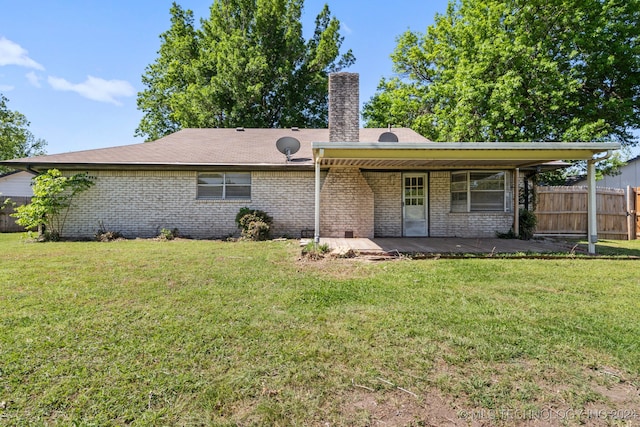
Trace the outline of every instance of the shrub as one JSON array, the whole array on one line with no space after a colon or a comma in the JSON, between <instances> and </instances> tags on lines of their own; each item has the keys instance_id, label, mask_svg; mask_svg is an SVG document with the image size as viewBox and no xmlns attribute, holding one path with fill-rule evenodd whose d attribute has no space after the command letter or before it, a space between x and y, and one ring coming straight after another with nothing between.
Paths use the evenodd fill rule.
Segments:
<instances>
[{"instance_id":1,"label":"shrub","mask_svg":"<svg viewBox=\"0 0 640 427\"><path fill-rule=\"evenodd\" d=\"M536 228L537 222L537 218L534 212L524 209L520 209L519 214L519 234L520 238L524 240L528 240L532 238L534 234Z\"/></svg>"},{"instance_id":2,"label":"shrub","mask_svg":"<svg viewBox=\"0 0 640 427\"><path fill-rule=\"evenodd\" d=\"M242 229L243 227L241 223L242 218L247 215L255 212L255 210L253 210L247 207L242 207L236 215L235 220L235 222L238 228Z\"/></svg>"},{"instance_id":3,"label":"shrub","mask_svg":"<svg viewBox=\"0 0 640 427\"><path fill-rule=\"evenodd\" d=\"M102 231L98 231L95 235L93 239L99 242L107 242L124 239L124 237L120 232L114 231L106 231L100 230Z\"/></svg>"},{"instance_id":4,"label":"shrub","mask_svg":"<svg viewBox=\"0 0 640 427\"><path fill-rule=\"evenodd\" d=\"M325 254L330 250L328 244L317 244L313 241L311 241L305 245L302 250L302 256L312 259L319 259L323 258Z\"/></svg>"},{"instance_id":5,"label":"shrub","mask_svg":"<svg viewBox=\"0 0 640 427\"><path fill-rule=\"evenodd\" d=\"M173 240L177 237L179 236L179 232L177 228L171 229L166 228L162 228L158 237L159 239L164 240Z\"/></svg>"},{"instance_id":6,"label":"shrub","mask_svg":"<svg viewBox=\"0 0 640 427\"><path fill-rule=\"evenodd\" d=\"M104 225L103 221L99 221L99 227L98 231L94 235L94 240L100 242L107 242L124 239L124 236L120 232L114 231L109 231Z\"/></svg>"},{"instance_id":7,"label":"shrub","mask_svg":"<svg viewBox=\"0 0 640 427\"><path fill-rule=\"evenodd\" d=\"M273 221L273 218L263 211L259 210L254 210L244 207L239 210L235 220L243 238L249 240L266 240L270 238L270 228Z\"/></svg>"},{"instance_id":8,"label":"shrub","mask_svg":"<svg viewBox=\"0 0 640 427\"><path fill-rule=\"evenodd\" d=\"M522 240L529 240L533 237L537 223L537 219L534 213L530 211L523 209L519 209L519 234L520 235L516 236L512 227L507 233L496 232L497 238L510 239L518 238Z\"/></svg>"},{"instance_id":9,"label":"shrub","mask_svg":"<svg viewBox=\"0 0 640 427\"><path fill-rule=\"evenodd\" d=\"M16 223L29 230L40 229L40 240L49 241L58 241L62 233L69 209L76 194L88 190L94 183L95 178L85 173L79 173L69 177L65 176L57 169L51 169L33 179L33 196L30 203L16 208L16 212L11 215L17 219Z\"/></svg>"}]
</instances>

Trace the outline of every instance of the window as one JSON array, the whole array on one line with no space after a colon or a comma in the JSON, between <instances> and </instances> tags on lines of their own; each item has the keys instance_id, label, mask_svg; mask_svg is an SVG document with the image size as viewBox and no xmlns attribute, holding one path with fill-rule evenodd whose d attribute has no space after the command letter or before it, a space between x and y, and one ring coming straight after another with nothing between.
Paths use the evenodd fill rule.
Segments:
<instances>
[{"instance_id":1,"label":"window","mask_svg":"<svg viewBox=\"0 0 640 427\"><path fill-rule=\"evenodd\" d=\"M405 177L405 194L404 201L405 205L412 206L423 206L425 202L425 189L424 176L412 176L408 177Z\"/></svg>"},{"instance_id":2,"label":"window","mask_svg":"<svg viewBox=\"0 0 640 427\"><path fill-rule=\"evenodd\" d=\"M468 172L457 172L451 174L451 212L467 212L468 210L467 201L468 197L468 186L467 184Z\"/></svg>"},{"instance_id":3,"label":"window","mask_svg":"<svg viewBox=\"0 0 640 427\"><path fill-rule=\"evenodd\" d=\"M472 172L453 172L451 175L451 212L458 212L481 211L505 211L506 201L505 186L506 174L504 171L494 172Z\"/></svg>"},{"instance_id":4,"label":"window","mask_svg":"<svg viewBox=\"0 0 640 427\"><path fill-rule=\"evenodd\" d=\"M237 199L242 200L251 198L251 174L248 172L222 172L218 173L198 173L197 196L198 199Z\"/></svg>"}]
</instances>

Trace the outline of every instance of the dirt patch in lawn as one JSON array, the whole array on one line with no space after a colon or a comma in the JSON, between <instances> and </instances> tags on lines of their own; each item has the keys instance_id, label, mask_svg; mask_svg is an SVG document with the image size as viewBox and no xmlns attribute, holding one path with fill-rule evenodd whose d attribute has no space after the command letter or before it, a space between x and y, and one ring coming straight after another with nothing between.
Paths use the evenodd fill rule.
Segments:
<instances>
[{"instance_id":1,"label":"dirt patch in lawn","mask_svg":"<svg viewBox=\"0 0 640 427\"><path fill-rule=\"evenodd\" d=\"M455 397L443 395L438 389L433 389L416 397L400 390L369 390L354 388L352 392L344 397L341 412L342 421L347 425L370 426L470 426L474 427L505 426L531 427L536 426L636 426L640 425L640 389L629 383L607 386L600 386L593 384L592 390L603 398L579 408L569 406L561 397L566 390L562 387L555 387L555 390L541 390L542 394L548 396L554 393L558 397L534 409L492 409L473 407L464 396ZM542 388L549 384L540 384Z\"/></svg>"},{"instance_id":2,"label":"dirt patch in lawn","mask_svg":"<svg viewBox=\"0 0 640 427\"><path fill-rule=\"evenodd\" d=\"M360 385L356 383L341 396L340 422L346 425L365 426L468 426L476 427L501 426L531 427L536 426L640 426L640 383L617 369L605 366L577 368L571 372L557 372L554 367L535 360L524 360L511 363L500 363L483 366L453 366L445 362L438 364L429 376L433 379L447 377L442 386L434 384L426 389L412 388L404 389L386 381L380 384ZM482 375L482 371L490 378L481 396L464 387L469 375ZM490 399L494 404L479 405L478 400ZM497 398L496 393L499 389L510 395Z\"/></svg>"},{"instance_id":3,"label":"dirt patch in lawn","mask_svg":"<svg viewBox=\"0 0 640 427\"><path fill-rule=\"evenodd\" d=\"M360 389L354 389L352 393L344 398L342 413L345 424L352 425L381 426L468 426L468 421L456 409L443 398L439 391L433 390L421 398L400 390L379 392Z\"/></svg>"}]
</instances>

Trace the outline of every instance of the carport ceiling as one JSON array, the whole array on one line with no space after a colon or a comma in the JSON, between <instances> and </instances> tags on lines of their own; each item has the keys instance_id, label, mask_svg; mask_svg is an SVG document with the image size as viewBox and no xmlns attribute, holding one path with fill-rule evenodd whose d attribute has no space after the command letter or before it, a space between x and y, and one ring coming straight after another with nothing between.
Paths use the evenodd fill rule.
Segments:
<instances>
[{"instance_id":1,"label":"carport ceiling","mask_svg":"<svg viewBox=\"0 0 640 427\"><path fill-rule=\"evenodd\" d=\"M582 143L578 142L554 143L543 142L523 143L478 143L474 142L458 143L376 143L314 142L312 146L315 160L320 160L320 165L326 167L352 166L370 169L396 169L400 168L441 169L450 168L454 169L481 168L523 168L546 164L558 160L587 160L599 153L621 148L618 143Z\"/></svg>"}]
</instances>

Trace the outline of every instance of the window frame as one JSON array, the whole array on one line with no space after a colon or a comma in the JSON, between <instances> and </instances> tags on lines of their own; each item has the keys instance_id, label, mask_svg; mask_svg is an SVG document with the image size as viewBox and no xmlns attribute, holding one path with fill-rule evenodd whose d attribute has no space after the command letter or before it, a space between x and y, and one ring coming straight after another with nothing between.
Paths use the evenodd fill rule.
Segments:
<instances>
[{"instance_id":1,"label":"window frame","mask_svg":"<svg viewBox=\"0 0 640 427\"><path fill-rule=\"evenodd\" d=\"M508 212L508 171L504 170L469 170L465 171L455 171L451 172L450 181L450 212L455 213L499 212ZM502 206L498 209L479 209L477 205L474 206L472 199L474 194L477 195L484 193L502 193ZM500 173L503 179L499 180L495 179L484 182L490 182L492 181L500 183L501 189L482 188L482 189L473 188L472 182L476 182L481 180L471 180L474 174L478 175L483 173L487 178ZM459 177L465 177L461 180Z\"/></svg>"},{"instance_id":2,"label":"window frame","mask_svg":"<svg viewBox=\"0 0 640 427\"><path fill-rule=\"evenodd\" d=\"M214 172L198 172L196 178L196 200L233 200L244 201L251 200L252 188L252 176L251 172L239 171L218 171ZM232 188L239 189L243 187L248 187L248 195L232 196L228 196L228 190ZM213 195L207 196L201 194L201 188L220 188L220 196ZM248 178L247 182L240 182L238 183L230 182L231 176L229 175L244 176L245 179ZM221 183L209 183L201 182L202 178L217 179L221 179ZM221 176L218 178L214 178L215 175Z\"/></svg>"}]
</instances>

